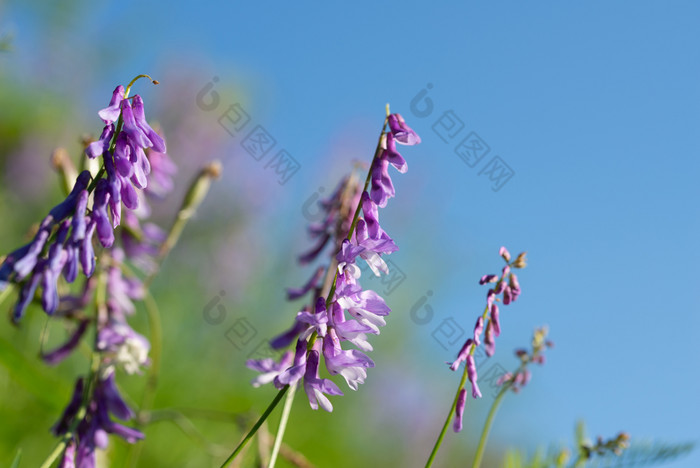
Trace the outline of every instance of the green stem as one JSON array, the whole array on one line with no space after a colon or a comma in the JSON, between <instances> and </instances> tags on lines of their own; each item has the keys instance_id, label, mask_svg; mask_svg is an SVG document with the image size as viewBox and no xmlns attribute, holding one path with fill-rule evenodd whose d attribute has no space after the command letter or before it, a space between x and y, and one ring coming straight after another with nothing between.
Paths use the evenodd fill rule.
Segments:
<instances>
[{"instance_id":1,"label":"green stem","mask_svg":"<svg viewBox=\"0 0 700 468\"><path fill-rule=\"evenodd\" d=\"M150 351L151 363L148 377L137 415L136 424L141 427L145 425L144 415L152 406L155 396L160 372L162 352L162 328L158 306L149 289L145 289L144 305L147 313L149 326L151 347ZM137 443L130 446L126 466L135 466L140 456L143 447L143 443Z\"/></svg>"},{"instance_id":2,"label":"green stem","mask_svg":"<svg viewBox=\"0 0 700 468\"><path fill-rule=\"evenodd\" d=\"M271 454L269 463L267 468L274 468L282 442L288 421L292 406L295 393L297 387L297 383L294 383L291 387L287 395L283 409L279 426L273 447Z\"/></svg>"},{"instance_id":3,"label":"green stem","mask_svg":"<svg viewBox=\"0 0 700 468\"><path fill-rule=\"evenodd\" d=\"M59 442L54 449L42 464L39 468L50 468L54 462L61 454L64 450L67 445L69 438L63 437Z\"/></svg>"},{"instance_id":4,"label":"green stem","mask_svg":"<svg viewBox=\"0 0 700 468\"><path fill-rule=\"evenodd\" d=\"M425 467L428 468L432 465L446 433L453 416L454 416L457 404L461 390L463 389L466 383L468 374L466 365L458 388L452 405L441 431L438 437L431 453Z\"/></svg>"},{"instance_id":5,"label":"green stem","mask_svg":"<svg viewBox=\"0 0 700 468\"><path fill-rule=\"evenodd\" d=\"M491 407L486 420L477 449L472 467L473 468L478 468L480 465L484 454L486 443L495 414L499 406L501 401L506 393L510 389L510 385L504 384L495 399Z\"/></svg>"},{"instance_id":6,"label":"green stem","mask_svg":"<svg viewBox=\"0 0 700 468\"><path fill-rule=\"evenodd\" d=\"M287 385L280 390L265 411L261 416L253 427L221 466L221 468L225 468L241 451L269 416L281 400L285 393L289 390L289 386Z\"/></svg>"}]
</instances>

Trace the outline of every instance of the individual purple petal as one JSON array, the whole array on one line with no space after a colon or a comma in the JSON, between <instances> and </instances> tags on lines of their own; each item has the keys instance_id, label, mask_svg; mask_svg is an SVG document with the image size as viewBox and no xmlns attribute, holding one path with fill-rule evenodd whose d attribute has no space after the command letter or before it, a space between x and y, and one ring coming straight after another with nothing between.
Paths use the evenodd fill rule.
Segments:
<instances>
[{"instance_id":1,"label":"individual purple petal","mask_svg":"<svg viewBox=\"0 0 700 468\"><path fill-rule=\"evenodd\" d=\"M468 338L460 350L458 354L457 358L454 362L450 363L450 369L454 371L458 369L460 363L466 361L467 357L471 355L471 351L473 346L473 342L472 338Z\"/></svg>"},{"instance_id":2,"label":"individual purple petal","mask_svg":"<svg viewBox=\"0 0 700 468\"><path fill-rule=\"evenodd\" d=\"M306 340L314 330L321 337L325 336L327 328L328 317L326 313L325 299L319 296L316 301L314 313L313 314L306 310L298 312L297 317L297 321L304 323L311 326L308 330L300 335L300 340Z\"/></svg>"},{"instance_id":3,"label":"individual purple petal","mask_svg":"<svg viewBox=\"0 0 700 468\"><path fill-rule=\"evenodd\" d=\"M491 321L493 324L493 330L496 337L500 336L501 330L500 326L499 313L499 307L495 303L491 305L490 312Z\"/></svg>"},{"instance_id":4,"label":"individual purple petal","mask_svg":"<svg viewBox=\"0 0 700 468\"><path fill-rule=\"evenodd\" d=\"M363 250L363 248L353 244L347 239L343 239L340 250L336 256L340 269L343 265L355 263L356 258Z\"/></svg>"},{"instance_id":5,"label":"individual purple petal","mask_svg":"<svg viewBox=\"0 0 700 468\"><path fill-rule=\"evenodd\" d=\"M304 378L304 389L308 397L311 408L317 410L319 406L328 412L332 412L333 406L324 394L333 395L343 395L342 391L338 388L336 384L327 379L320 379L318 374L319 354L315 349L309 352L306 371Z\"/></svg>"},{"instance_id":6,"label":"individual purple petal","mask_svg":"<svg viewBox=\"0 0 700 468\"><path fill-rule=\"evenodd\" d=\"M112 413L120 419L127 420L133 417L133 412L124 401L119 394L114 381L114 372L112 372L101 382L101 395L104 399L104 402L111 413Z\"/></svg>"},{"instance_id":7,"label":"individual purple petal","mask_svg":"<svg viewBox=\"0 0 700 468\"><path fill-rule=\"evenodd\" d=\"M359 384L363 384L366 377L366 368L374 367L374 363L371 359L361 352L357 350L342 350L337 336L333 331L324 337L323 344L323 353L327 370L333 375L341 374L350 388L357 391Z\"/></svg>"},{"instance_id":8,"label":"individual purple petal","mask_svg":"<svg viewBox=\"0 0 700 468\"><path fill-rule=\"evenodd\" d=\"M117 171L122 177L130 177L133 175L134 169L131 159L131 147L128 142L127 133L121 132L117 137L114 152L114 164Z\"/></svg>"},{"instance_id":9,"label":"individual purple petal","mask_svg":"<svg viewBox=\"0 0 700 468\"><path fill-rule=\"evenodd\" d=\"M87 329L90 321L86 319L85 320L81 320L78 326L67 342L50 352L42 354L41 358L49 365L55 365L63 360L76 348Z\"/></svg>"},{"instance_id":10,"label":"individual purple petal","mask_svg":"<svg viewBox=\"0 0 700 468\"><path fill-rule=\"evenodd\" d=\"M132 106L133 108L133 113L137 125L144 133L151 142L154 150L162 153L166 153L166 146L164 141L150 126L146 121L143 100L139 95L134 95Z\"/></svg>"},{"instance_id":11,"label":"individual purple petal","mask_svg":"<svg viewBox=\"0 0 700 468\"><path fill-rule=\"evenodd\" d=\"M392 133L396 139L397 142L406 145L413 145L421 143L421 139L405 122L403 118L400 114L396 113L390 115L388 119L388 123Z\"/></svg>"},{"instance_id":12,"label":"individual purple petal","mask_svg":"<svg viewBox=\"0 0 700 468\"><path fill-rule=\"evenodd\" d=\"M98 140L91 143L87 146L85 150L85 154L91 159L95 158L102 155L108 151L114 134L114 125L110 123L104 127L102 132Z\"/></svg>"},{"instance_id":13,"label":"individual purple petal","mask_svg":"<svg viewBox=\"0 0 700 468\"><path fill-rule=\"evenodd\" d=\"M21 258L17 257L13 264L13 268L16 273L18 279L22 279L28 275L35 267L39 259L38 258L44 247L49 236L49 231L46 229L41 229L36 235L34 239L30 244L26 252Z\"/></svg>"},{"instance_id":14,"label":"individual purple petal","mask_svg":"<svg viewBox=\"0 0 700 468\"><path fill-rule=\"evenodd\" d=\"M83 240L81 241L79 249L79 259L85 276L90 277L94 271L95 267L95 259L94 248L92 243L92 239L96 228L96 222L93 220L89 220L86 230L86 234Z\"/></svg>"},{"instance_id":15,"label":"individual purple petal","mask_svg":"<svg viewBox=\"0 0 700 468\"><path fill-rule=\"evenodd\" d=\"M42 306L48 315L52 315L58 306L59 300L58 293L56 287L58 278L65 264L67 257L64 247L64 243L68 235L71 224L70 220L65 220L58 229L54 243L49 248L48 257L43 271L42 280Z\"/></svg>"},{"instance_id":16,"label":"individual purple petal","mask_svg":"<svg viewBox=\"0 0 700 468\"><path fill-rule=\"evenodd\" d=\"M475 362L473 357L470 353L467 357L466 362L467 374L472 386L472 394L473 398L479 398L482 396L477 383L477 374Z\"/></svg>"},{"instance_id":17,"label":"individual purple petal","mask_svg":"<svg viewBox=\"0 0 700 468\"><path fill-rule=\"evenodd\" d=\"M13 318L16 323L23 315L27 307L34 297L38 285L43 275L34 273L31 277L22 287L19 293L19 297L14 309Z\"/></svg>"},{"instance_id":18,"label":"individual purple petal","mask_svg":"<svg viewBox=\"0 0 700 468\"><path fill-rule=\"evenodd\" d=\"M511 256L508 250L503 246L499 249L499 255L503 257L503 258L506 262L510 262Z\"/></svg>"},{"instance_id":19,"label":"individual purple petal","mask_svg":"<svg viewBox=\"0 0 700 468\"><path fill-rule=\"evenodd\" d=\"M273 382L275 378L292 364L293 360L293 355L290 351L286 351L282 356L279 363L275 362L273 358L266 358L259 360L249 360L246 362L246 366L261 373L260 375L253 379L251 383L253 387L258 387L267 383Z\"/></svg>"},{"instance_id":20,"label":"individual purple petal","mask_svg":"<svg viewBox=\"0 0 700 468\"><path fill-rule=\"evenodd\" d=\"M114 91L108 107L103 109L98 112L99 117L107 124L114 122L119 118L121 103L124 98L125 91L123 86L119 85L115 89Z\"/></svg>"},{"instance_id":21,"label":"individual purple petal","mask_svg":"<svg viewBox=\"0 0 700 468\"><path fill-rule=\"evenodd\" d=\"M114 241L114 230L109 220L109 216L107 210L107 206L110 198L109 185L106 179L101 179L98 183L95 192L92 215L92 219L96 225L98 239L105 248L110 248Z\"/></svg>"},{"instance_id":22,"label":"individual purple petal","mask_svg":"<svg viewBox=\"0 0 700 468\"><path fill-rule=\"evenodd\" d=\"M386 149L381 157L384 158L391 164L401 173L407 172L407 164L405 160L396 149L395 141L393 133L386 134Z\"/></svg>"},{"instance_id":23,"label":"individual purple petal","mask_svg":"<svg viewBox=\"0 0 700 468\"><path fill-rule=\"evenodd\" d=\"M371 200L369 194L366 192L362 192L362 210L370 239L378 239L383 232L379 224L378 215L378 209L376 204Z\"/></svg>"},{"instance_id":24,"label":"individual purple petal","mask_svg":"<svg viewBox=\"0 0 700 468\"><path fill-rule=\"evenodd\" d=\"M477 320L477 321L474 328L473 334L473 338L474 342L477 347L480 345L480 336L483 331L484 327L484 321L483 316L480 316Z\"/></svg>"},{"instance_id":25,"label":"individual purple petal","mask_svg":"<svg viewBox=\"0 0 700 468\"><path fill-rule=\"evenodd\" d=\"M495 343L493 326L493 322L489 321L486 327L485 333L484 346L485 351L486 355L490 357L494 355L495 351Z\"/></svg>"},{"instance_id":26,"label":"individual purple petal","mask_svg":"<svg viewBox=\"0 0 700 468\"><path fill-rule=\"evenodd\" d=\"M513 298L512 288L511 290L510 286L506 286L504 289L503 294L503 303L504 305L508 305L512 302Z\"/></svg>"},{"instance_id":27,"label":"individual purple petal","mask_svg":"<svg viewBox=\"0 0 700 468\"><path fill-rule=\"evenodd\" d=\"M82 190L79 194L77 198L75 210L72 219L71 241L76 242L84 238L86 230L86 215L85 217L89 195L88 190Z\"/></svg>"},{"instance_id":28,"label":"individual purple petal","mask_svg":"<svg viewBox=\"0 0 700 468\"><path fill-rule=\"evenodd\" d=\"M389 162L383 158L375 160L371 170L371 183L370 198L380 207L384 207L388 204L388 199L395 196L395 190L390 176L388 172L388 166Z\"/></svg>"},{"instance_id":29,"label":"individual purple petal","mask_svg":"<svg viewBox=\"0 0 700 468\"><path fill-rule=\"evenodd\" d=\"M150 166L143 150L132 143L131 146L132 164L134 171L130 179L135 186L140 189L146 189L148 182L147 176L150 171Z\"/></svg>"},{"instance_id":30,"label":"individual purple petal","mask_svg":"<svg viewBox=\"0 0 700 468\"><path fill-rule=\"evenodd\" d=\"M59 222L69 216L74 215L76 204L81 192L86 189L90 181L91 177L90 173L87 170L80 173L77 178L73 188L71 192L64 201L52 208L52 209L49 213L49 219L51 217L53 222Z\"/></svg>"},{"instance_id":31,"label":"individual purple petal","mask_svg":"<svg viewBox=\"0 0 700 468\"><path fill-rule=\"evenodd\" d=\"M67 244L65 249L66 253L66 261L62 272L64 277L68 283L73 283L77 277L78 273L79 255L79 248L74 244L70 243Z\"/></svg>"},{"instance_id":32,"label":"individual purple petal","mask_svg":"<svg viewBox=\"0 0 700 468\"><path fill-rule=\"evenodd\" d=\"M500 280L502 281L498 282L494 291L495 294L498 295L504 292L505 289L507 285L507 282L504 280Z\"/></svg>"},{"instance_id":33,"label":"individual purple petal","mask_svg":"<svg viewBox=\"0 0 700 468\"><path fill-rule=\"evenodd\" d=\"M301 379L305 374L307 367L307 342L299 339L297 342L293 366L290 367L278 375L274 380L274 385L279 389L283 388L286 385L292 385Z\"/></svg>"},{"instance_id":34,"label":"individual purple petal","mask_svg":"<svg viewBox=\"0 0 700 468\"><path fill-rule=\"evenodd\" d=\"M460 391L457 401L457 404L455 410L455 420L453 426L453 430L457 433L461 431L463 427L463 416L466 403L466 389L462 388Z\"/></svg>"},{"instance_id":35,"label":"individual purple petal","mask_svg":"<svg viewBox=\"0 0 700 468\"><path fill-rule=\"evenodd\" d=\"M153 144L136 122L133 110L128 100L123 100L121 104L123 123L123 130L127 135L132 145L142 148L147 148L153 146Z\"/></svg>"}]
</instances>

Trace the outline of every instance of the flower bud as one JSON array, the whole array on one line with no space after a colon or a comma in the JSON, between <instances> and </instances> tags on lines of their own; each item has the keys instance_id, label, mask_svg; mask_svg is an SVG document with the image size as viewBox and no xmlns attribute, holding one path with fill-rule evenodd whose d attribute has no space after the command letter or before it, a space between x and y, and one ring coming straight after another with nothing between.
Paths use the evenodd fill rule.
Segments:
<instances>
[{"instance_id":1,"label":"flower bud","mask_svg":"<svg viewBox=\"0 0 700 468\"><path fill-rule=\"evenodd\" d=\"M518 256L512 265L516 268L522 268L526 267L527 263L526 262L526 252L521 252Z\"/></svg>"}]
</instances>

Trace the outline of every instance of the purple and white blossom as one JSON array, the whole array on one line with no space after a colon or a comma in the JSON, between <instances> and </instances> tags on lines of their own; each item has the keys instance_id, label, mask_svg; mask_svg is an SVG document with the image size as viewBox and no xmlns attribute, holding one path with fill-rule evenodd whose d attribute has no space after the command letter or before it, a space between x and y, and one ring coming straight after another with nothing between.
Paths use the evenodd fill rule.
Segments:
<instances>
[{"instance_id":1,"label":"purple and white blossom","mask_svg":"<svg viewBox=\"0 0 700 468\"><path fill-rule=\"evenodd\" d=\"M380 327L385 326L390 310L383 298L374 291L363 289L359 282L362 271L357 263L358 259L365 262L376 277L390 272L382 256L397 251L398 247L380 225L378 208L386 206L388 201L395 193L388 169L390 164L402 173L407 171L407 164L396 148L396 143L411 145L421 142L419 136L407 126L400 114L391 114L387 120L389 131L382 136L368 175L369 191L363 190L352 176L345 178L328 199L320 202L322 221L311 226L309 230L316 243L309 251L299 257L300 263L307 264L319 258L327 244L334 247L330 265L316 268L308 282L301 288L288 290L288 299L295 300L312 293L312 303L299 312L293 325L288 331L272 340L271 344L275 350L287 346L296 338L297 344L294 360L282 371L283 361L276 365L266 360L249 361L248 366L263 373L267 377L254 379L254 385L270 379L271 372L277 374L272 380L277 388L295 384L303 378L303 385L313 409L322 408L331 412L332 406L326 395L343 395L333 381L318 378L318 367L322 355L330 375L341 375L351 389L356 390L366 380L368 368L374 367L373 361L364 353L373 350L367 336L380 333ZM324 291L321 282L325 271L336 275L329 291ZM343 349L343 342L348 342L358 349Z\"/></svg>"}]
</instances>

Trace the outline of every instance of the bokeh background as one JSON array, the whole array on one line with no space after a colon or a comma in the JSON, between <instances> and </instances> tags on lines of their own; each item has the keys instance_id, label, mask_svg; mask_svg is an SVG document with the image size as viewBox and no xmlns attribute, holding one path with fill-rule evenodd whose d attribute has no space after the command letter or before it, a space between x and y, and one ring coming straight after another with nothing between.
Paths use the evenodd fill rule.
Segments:
<instances>
[{"instance_id":1,"label":"bokeh background","mask_svg":"<svg viewBox=\"0 0 700 468\"><path fill-rule=\"evenodd\" d=\"M423 137L422 145L403 149L409 173L393 177L398 195L381 214L382 223L401 248L390 257L401 278L393 283L366 282L384 295L393 310L386 328L373 341L375 367L360 390L333 399L334 413L312 412L298 393L285 442L318 467L423 466L460 377L446 369L483 306L486 291L476 280L500 267L499 246L528 251L529 265L521 274L522 297L504 310L496 355L480 367L516 368L513 348L528 345L534 327L547 324L556 346L524 392L506 399L495 421L486 466L498 466L507 447L533 453L539 447L572 444L575 421L585 419L591 437L626 431L635 439L680 442L700 439L697 278L699 222L700 28L700 5L691 1L655 2L354 2L350 3L264 2L63 2L0 2L0 37L7 50L0 51L0 252L5 253L24 241L28 229L60 198L59 183L48 162L52 149L64 146L77 160L83 135L98 135L102 128L95 112L106 105L114 87L147 72L162 83L156 87L142 81L133 89L145 99L148 116L165 130L170 155L180 167L177 193L156 208L156 218L168 224L193 173L208 160L221 159L225 171L154 283L165 332L163 368L155 405L159 421L148 426L138 466L217 466L274 395L272 388L251 389L245 360L264 351L264 342L289 326L298 305L285 302L284 287L301 285L314 268L297 266L295 258L312 245L305 234L319 190L327 194L356 161L370 160L387 102ZM54 325L35 308L17 328L8 319L0 329L0 465L8 465L18 447L23 449L23 466L37 466L54 446L49 429L69 399L73 380L88 367L84 352L50 370L38 361L41 331ZM448 435L438 466L467 466L492 396L468 403L465 432ZM271 155L257 162L241 145L254 125L260 125L277 141ZM251 118L247 128L229 133L219 122L233 104ZM279 174L267 162L282 148L295 160L294 171ZM123 465L129 447L114 438L104 460L114 467ZM120 383L132 402L139 401L145 378L121 376ZM197 104L197 94L210 83L220 98L209 110ZM204 308L215 300L225 315L221 325L204 321ZM700 467L700 452L696 451L668 467ZM461 159L476 137L488 150ZM507 177L490 171L495 156L510 169ZM246 325L246 339L232 339L231 329ZM144 314L134 318L134 327L148 333ZM421 325L411 314L431 317Z\"/></svg>"}]
</instances>

